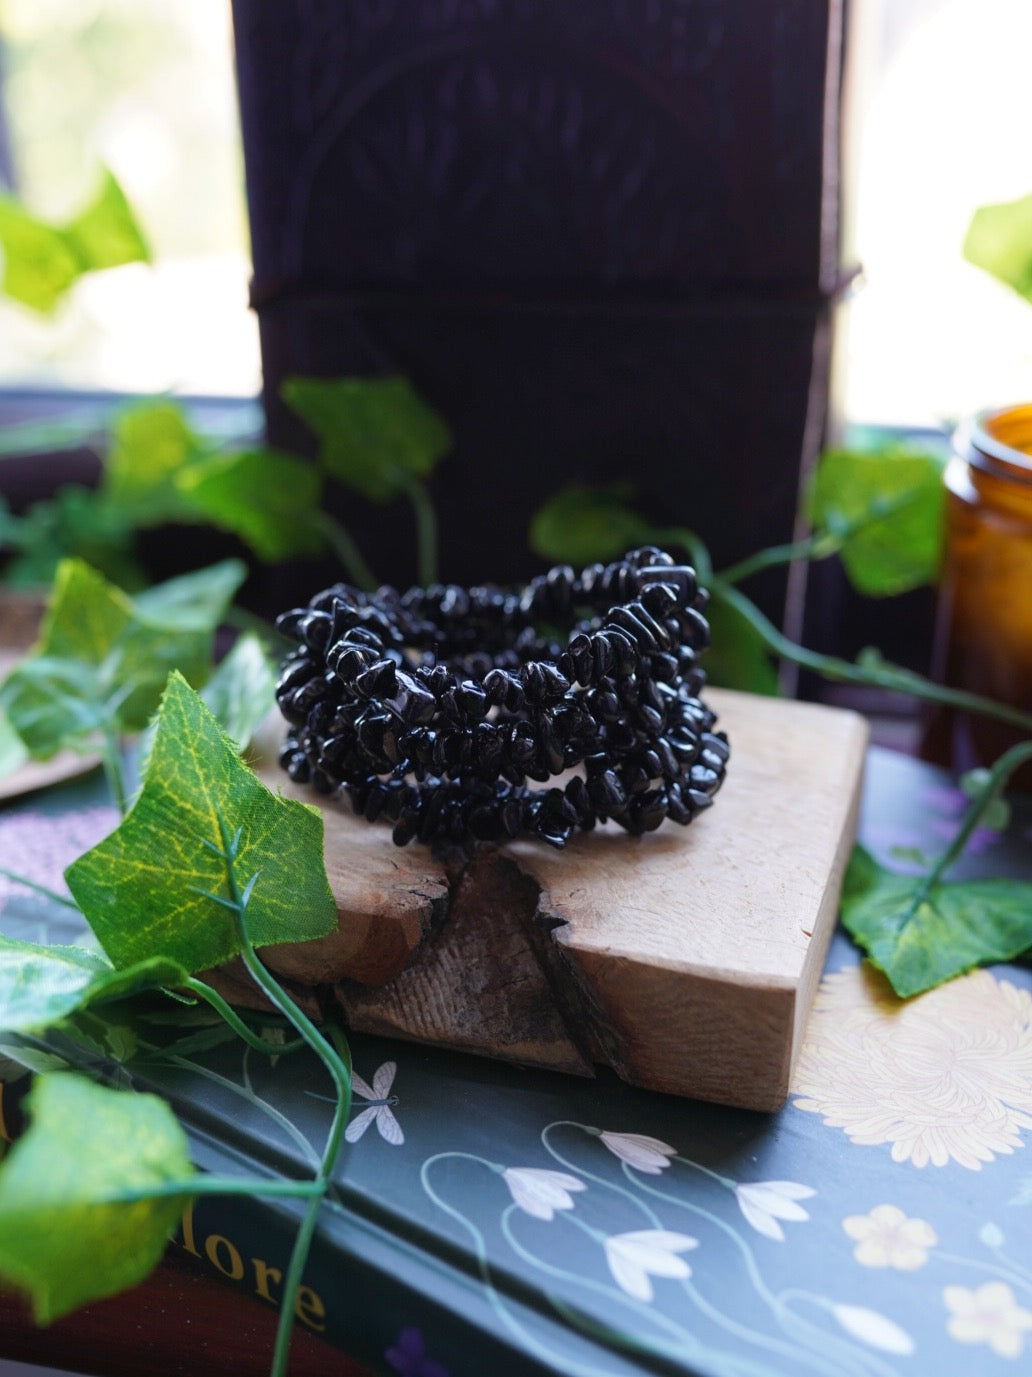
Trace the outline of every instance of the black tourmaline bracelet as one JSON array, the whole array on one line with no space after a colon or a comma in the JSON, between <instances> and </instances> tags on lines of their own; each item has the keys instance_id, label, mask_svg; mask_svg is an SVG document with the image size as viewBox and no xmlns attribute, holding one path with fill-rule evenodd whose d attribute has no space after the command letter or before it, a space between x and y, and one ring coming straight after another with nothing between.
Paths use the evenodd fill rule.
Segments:
<instances>
[{"instance_id":1,"label":"black tourmaline bracelet","mask_svg":"<svg viewBox=\"0 0 1032 1377\"><path fill-rule=\"evenodd\" d=\"M697 662L710 637L694 570L647 546L612 564L555 568L514 592L491 586L434 585L401 593L387 586L370 595L339 583L278 618L279 630L300 645L285 659L277 688L277 700L290 729L279 760L292 779L327 794L342 790L365 819L389 818L395 843L445 841L460 844L530 835L562 848L575 828L587 829L610 818L635 835L655 829L667 818L684 825L710 803L723 778L729 750L725 733L712 731L716 716L698 697L706 679ZM579 766L584 770L545 790L528 788Z\"/></svg>"}]
</instances>

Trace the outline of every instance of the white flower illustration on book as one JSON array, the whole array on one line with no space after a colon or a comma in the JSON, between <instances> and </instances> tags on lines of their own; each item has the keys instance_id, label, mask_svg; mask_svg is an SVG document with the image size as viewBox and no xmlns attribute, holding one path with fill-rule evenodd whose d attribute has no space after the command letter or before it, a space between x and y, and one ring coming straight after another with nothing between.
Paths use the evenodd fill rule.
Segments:
<instances>
[{"instance_id":1,"label":"white flower illustration on book","mask_svg":"<svg viewBox=\"0 0 1032 1377\"><path fill-rule=\"evenodd\" d=\"M679 1254L699 1246L697 1239L677 1232L659 1229L649 1229L628 1232L608 1237L604 1240L605 1253L612 1275L620 1287L629 1295L645 1302L651 1302L654 1294L650 1276L659 1276L686 1280L691 1274L691 1267Z\"/></svg>"},{"instance_id":2,"label":"white flower illustration on book","mask_svg":"<svg viewBox=\"0 0 1032 1377\"><path fill-rule=\"evenodd\" d=\"M510 1167L501 1172L516 1205L534 1217L550 1222L556 1209L572 1209L574 1204L570 1192L584 1190L586 1185L576 1177L549 1169Z\"/></svg>"},{"instance_id":3,"label":"white flower illustration on book","mask_svg":"<svg viewBox=\"0 0 1032 1377\"><path fill-rule=\"evenodd\" d=\"M676 1149L668 1144L649 1135L604 1131L599 1135L602 1142L612 1153L632 1167L644 1173L657 1175L670 1165L670 1160L676 1153Z\"/></svg>"},{"instance_id":4,"label":"white flower illustration on book","mask_svg":"<svg viewBox=\"0 0 1032 1377\"><path fill-rule=\"evenodd\" d=\"M734 1186L734 1192L740 1209L747 1222L760 1233L769 1238L780 1241L784 1239L784 1233L778 1221L806 1221L810 1216L796 1201L814 1196L814 1189L796 1182L775 1180L755 1183L740 1183Z\"/></svg>"},{"instance_id":5,"label":"white flower illustration on book","mask_svg":"<svg viewBox=\"0 0 1032 1377\"><path fill-rule=\"evenodd\" d=\"M865 1307L842 1304L833 1304L828 1308L846 1332L869 1345L887 1352L904 1356L913 1352L914 1342L910 1335L900 1326L884 1315Z\"/></svg>"},{"instance_id":6,"label":"white flower illustration on book","mask_svg":"<svg viewBox=\"0 0 1032 1377\"><path fill-rule=\"evenodd\" d=\"M371 1087L357 1072L352 1072L352 1093L367 1104L350 1123L345 1132L345 1139L350 1143L357 1142L374 1121L381 1137L391 1145L400 1146L404 1141L404 1134L393 1112L392 1105L398 1101L390 1092L397 1069L395 1061L389 1061L382 1064L375 1073Z\"/></svg>"}]
</instances>

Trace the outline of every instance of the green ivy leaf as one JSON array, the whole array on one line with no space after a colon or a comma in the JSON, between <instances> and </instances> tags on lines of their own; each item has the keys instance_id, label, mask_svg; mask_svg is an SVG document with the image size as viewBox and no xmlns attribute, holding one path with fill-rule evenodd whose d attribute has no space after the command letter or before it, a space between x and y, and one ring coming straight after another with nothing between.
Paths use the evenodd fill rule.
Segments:
<instances>
[{"instance_id":1,"label":"green ivy leaf","mask_svg":"<svg viewBox=\"0 0 1032 1377\"><path fill-rule=\"evenodd\" d=\"M113 649L111 672L115 692L131 687L118 709L119 726L128 731L143 729L153 715L169 673L175 668L193 685L204 683L211 673L213 637L247 571L241 561L229 560L152 586L132 598L132 616Z\"/></svg>"},{"instance_id":2,"label":"green ivy leaf","mask_svg":"<svg viewBox=\"0 0 1032 1377\"><path fill-rule=\"evenodd\" d=\"M322 497L322 476L314 465L270 449L240 451L214 457L205 464L183 469L174 477L178 493L195 515L241 538L262 559L273 563L298 556L318 554L325 543L314 521Z\"/></svg>"},{"instance_id":3,"label":"green ivy leaf","mask_svg":"<svg viewBox=\"0 0 1032 1377\"><path fill-rule=\"evenodd\" d=\"M559 491L541 506L532 519L529 538L531 547L536 554L550 561L567 562L579 567L598 561L606 561L616 558L629 550L653 541L654 527L626 504L633 493L629 485L597 486L572 486Z\"/></svg>"},{"instance_id":4,"label":"green ivy leaf","mask_svg":"<svg viewBox=\"0 0 1032 1377\"><path fill-rule=\"evenodd\" d=\"M228 559L152 586L136 595L132 602L139 617L153 626L159 626L166 634L170 632L210 635L222 620L247 573L246 567L241 560Z\"/></svg>"},{"instance_id":5,"label":"green ivy leaf","mask_svg":"<svg viewBox=\"0 0 1032 1377\"><path fill-rule=\"evenodd\" d=\"M241 636L220 663L201 691L201 697L239 753L245 749L257 729L276 706L275 693L276 675L269 658L258 636L250 632Z\"/></svg>"},{"instance_id":6,"label":"green ivy leaf","mask_svg":"<svg viewBox=\"0 0 1032 1377\"><path fill-rule=\"evenodd\" d=\"M143 990L182 984L188 973L174 963L162 958L148 958L124 970L115 970L103 955L75 946L44 946L18 941L0 934L0 1031L6 1033L39 1030L57 1023L78 1009L127 997Z\"/></svg>"},{"instance_id":7,"label":"green ivy leaf","mask_svg":"<svg viewBox=\"0 0 1032 1377\"><path fill-rule=\"evenodd\" d=\"M100 187L92 202L75 217L63 230L65 241L76 256L82 271L98 271L134 262L151 262L151 255L149 247L121 186L110 169L104 169Z\"/></svg>"},{"instance_id":8,"label":"green ivy leaf","mask_svg":"<svg viewBox=\"0 0 1032 1377\"><path fill-rule=\"evenodd\" d=\"M777 672L766 643L758 631L737 608L714 596L705 613L711 629L711 641L703 660L707 678L713 684L769 696L777 696L779 692Z\"/></svg>"},{"instance_id":9,"label":"green ivy leaf","mask_svg":"<svg viewBox=\"0 0 1032 1377\"><path fill-rule=\"evenodd\" d=\"M323 820L317 809L272 794L240 760L207 707L178 674L171 675L163 698L142 790L123 822L111 835L68 867L65 878L75 899L116 968L126 968L149 956L162 955L194 972L221 963L240 951L228 873L231 865L240 891L250 887L246 927L254 945L303 940L323 935L336 928L337 912L323 866ZM227 859L228 838L236 839L235 861Z\"/></svg>"},{"instance_id":10,"label":"green ivy leaf","mask_svg":"<svg viewBox=\"0 0 1032 1377\"><path fill-rule=\"evenodd\" d=\"M288 406L309 425L321 440L320 459L327 472L374 502L385 502L406 492L415 478L427 477L451 447L452 437L443 419L418 395L406 377L394 376L383 378L347 378L331 380L291 378L282 383L281 395Z\"/></svg>"},{"instance_id":11,"label":"green ivy leaf","mask_svg":"<svg viewBox=\"0 0 1032 1377\"><path fill-rule=\"evenodd\" d=\"M0 689L0 704L34 757L45 758L64 745L81 744L83 738L102 728L109 715L107 701L114 687L104 665L132 617L131 601L82 562L68 560L59 567L40 638L33 653L18 665Z\"/></svg>"},{"instance_id":12,"label":"green ivy leaf","mask_svg":"<svg viewBox=\"0 0 1032 1377\"><path fill-rule=\"evenodd\" d=\"M32 1121L0 1166L0 1273L30 1293L36 1321L45 1324L89 1301L127 1289L142 1280L160 1260L195 1178L184 1134L168 1106L154 1095L109 1090L68 1072L41 1076L25 1099ZM113 1203L130 1191L167 1190L170 1185L183 1187L181 1193L126 1203Z\"/></svg>"},{"instance_id":13,"label":"green ivy leaf","mask_svg":"<svg viewBox=\"0 0 1032 1377\"><path fill-rule=\"evenodd\" d=\"M62 559L69 557L79 558L123 587L142 583L142 575L132 556L132 531L122 512L106 503L98 494L77 485L61 487L51 498L36 502L8 533L8 543L21 553L4 572L4 583L16 586L50 586Z\"/></svg>"},{"instance_id":14,"label":"green ivy leaf","mask_svg":"<svg viewBox=\"0 0 1032 1377\"><path fill-rule=\"evenodd\" d=\"M841 557L848 576L857 590L869 596L890 596L933 581L937 575L941 550L942 515L945 492L942 480L943 461L935 455L897 446L870 452L837 449L826 451L818 465L810 495L810 511L814 525L842 538Z\"/></svg>"},{"instance_id":15,"label":"green ivy leaf","mask_svg":"<svg viewBox=\"0 0 1032 1377\"><path fill-rule=\"evenodd\" d=\"M73 220L63 226L49 223L31 214L13 197L0 197L0 243L4 257L3 289L10 297L42 313L52 313L72 285L86 272L97 271L136 261L151 261L144 237L115 176L105 168L97 195Z\"/></svg>"},{"instance_id":16,"label":"green ivy leaf","mask_svg":"<svg viewBox=\"0 0 1032 1377\"><path fill-rule=\"evenodd\" d=\"M15 729L5 711L0 706L0 779L4 778L26 763L31 758L27 746Z\"/></svg>"},{"instance_id":17,"label":"green ivy leaf","mask_svg":"<svg viewBox=\"0 0 1032 1377\"><path fill-rule=\"evenodd\" d=\"M842 919L845 927L886 975L898 995L908 997L934 987L971 968L995 961L1009 961L1032 947L1032 884L1004 879L939 882L924 893L924 877L899 875L884 868L862 847L854 849L845 879L842 900Z\"/></svg>"},{"instance_id":18,"label":"green ivy leaf","mask_svg":"<svg viewBox=\"0 0 1032 1377\"><path fill-rule=\"evenodd\" d=\"M0 933L0 1028L6 1033L23 1033L57 1023L83 1004L85 989L95 977L111 967L103 958L77 947L45 947L17 941Z\"/></svg>"},{"instance_id":19,"label":"green ivy leaf","mask_svg":"<svg viewBox=\"0 0 1032 1377\"><path fill-rule=\"evenodd\" d=\"M1032 302L1032 194L1014 201L983 206L976 211L969 226L963 247L963 254L972 263L988 272L1028 300Z\"/></svg>"},{"instance_id":20,"label":"green ivy leaf","mask_svg":"<svg viewBox=\"0 0 1032 1377\"><path fill-rule=\"evenodd\" d=\"M24 305L44 314L51 314L80 275L79 261L60 230L32 215L10 197L0 197L0 245L4 258L3 290L8 296Z\"/></svg>"},{"instance_id":21,"label":"green ivy leaf","mask_svg":"<svg viewBox=\"0 0 1032 1377\"><path fill-rule=\"evenodd\" d=\"M64 1057L15 1042L17 1043L0 1043L0 1079L9 1084L27 1072L39 1073L71 1069L68 1061ZM0 1130L0 1148L3 1144L3 1134Z\"/></svg>"},{"instance_id":22,"label":"green ivy leaf","mask_svg":"<svg viewBox=\"0 0 1032 1377\"><path fill-rule=\"evenodd\" d=\"M192 522L197 517L178 484L183 470L202 464L211 456L211 447L191 427L181 406L171 401L152 401L125 409L114 421L110 446L106 456L101 492L105 502L138 527L149 527L177 521Z\"/></svg>"},{"instance_id":23,"label":"green ivy leaf","mask_svg":"<svg viewBox=\"0 0 1032 1377\"><path fill-rule=\"evenodd\" d=\"M61 1020L83 1004L84 992L93 978L111 966L100 957L78 947L44 947L14 940L0 934L0 1030L20 1032L41 1029Z\"/></svg>"},{"instance_id":24,"label":"green ivy leaf","mask_svg":"<svg viewBox=\"0 0 1032 1377\"><path fill-rule=\"evenodd\" d=\"M83 747L90 736L114 723L119 730L142 729L155 709L169 672L175 667L194 683L204 681L211 668L211 638L245 572L243 564L231 560L151 588L133 600L80 561L68 560L60 565L38 645L0 687L0 705L34 757L47 758L62 746Z\"/></svg>"}]
</instances>

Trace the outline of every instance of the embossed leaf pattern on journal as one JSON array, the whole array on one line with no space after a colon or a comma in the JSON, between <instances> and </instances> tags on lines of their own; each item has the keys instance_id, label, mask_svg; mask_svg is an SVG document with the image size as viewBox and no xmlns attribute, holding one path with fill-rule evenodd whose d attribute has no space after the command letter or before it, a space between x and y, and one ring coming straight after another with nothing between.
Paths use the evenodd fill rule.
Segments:
<instances>
[{"instance_id":1,"label":"embossed leaf pattern on journal","mask_svg":"<svg viewBox=\"0 0 1032 1377\"><path fill-rule=\"evenodd\" d=\"M865 1146L891 1145L891 1159L921 1167L954 1163L973 1170L1023 1146L1022 1130L1032 1129L1032 994L987 970L978 970L905 1002L896 997L882 976L867 964L824 976L793 1081L796 1108L822 1116L825 1124L844 1130L852 1142Z\"/></svg>"}]
</instances>

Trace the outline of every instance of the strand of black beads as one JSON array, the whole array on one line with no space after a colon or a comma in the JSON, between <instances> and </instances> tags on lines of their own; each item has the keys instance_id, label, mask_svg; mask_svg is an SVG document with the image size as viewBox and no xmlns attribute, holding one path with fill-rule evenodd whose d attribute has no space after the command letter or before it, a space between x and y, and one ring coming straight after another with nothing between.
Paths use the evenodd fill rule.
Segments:
<instances>
[{"instance_id":1,"label":"strand of black beads","mask_svg":"<svg viewBox=\"0 0 1032 1377\"><path fill-rule=\"evenodd\" d=\"M613 563L590 565L579 573L559 565L515 593L486 583L469 589L441 584L400 593L387 585L372 595L338 583L279 618L279 629L298 644L284 660L276 695L289 729L279 760L294 781L347 796L361 817L392 821L395 842L500 840L525 834L562 847L572 833L611 819L632 833L650 831L667 819L684 825L711 802L724 777L729 747L700 696L705 680L697 658L708 642L705 598L692 569L654 547L644 547ZM568 634L565 646L538 628L543 624ZM579 765L582 771L560 785L550 781Z\"/></svg>"}]
</instances>

